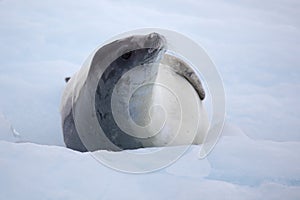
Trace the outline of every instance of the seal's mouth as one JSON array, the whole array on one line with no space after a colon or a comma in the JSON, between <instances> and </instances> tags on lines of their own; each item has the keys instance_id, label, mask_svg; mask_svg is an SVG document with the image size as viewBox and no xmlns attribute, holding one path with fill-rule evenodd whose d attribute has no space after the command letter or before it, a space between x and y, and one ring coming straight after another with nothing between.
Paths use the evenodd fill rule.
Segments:
<instances>
[{"instance_id":1,"label":"seal's mouth","mask_svg":"<svg viewBox=\"0 0 300 200\"><path fill-rule=\"evenodd\" d=\"M144 60L144 63L155 63L160 62L160 61L163 57L163 56L167 50L166 46L166 42L165 44L164 40L160 39L155 45L155 46L151 48L147 48L147 55Z\"/></svg>"},{"instance_id":2,"label":"seal's mouth","mask_svg":"<svg viewBox=\"0 0 300 200\"><path fill-rule=\"evenodd\" d=\"M156 63L160 62L160 61L163 57L163 56L166 51L166 49L162 47L160 48L148 48L147 51L148 51L147 55L144 60L143 64Z\"/></svg>"}]
</instances>

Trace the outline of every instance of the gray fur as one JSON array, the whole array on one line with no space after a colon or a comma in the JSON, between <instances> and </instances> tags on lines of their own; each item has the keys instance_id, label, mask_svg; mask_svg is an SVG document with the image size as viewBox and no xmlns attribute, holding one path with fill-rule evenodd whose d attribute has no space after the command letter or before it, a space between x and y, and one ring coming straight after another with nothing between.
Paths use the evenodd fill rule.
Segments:
<instances>
[{"instance_id":1,"label":"gray fur","mask_svg":"<svg viewBox=\"0 0 300 200\"><path fill-rule=\"evenodd\" d=\"M192 68L182 61L173 56L165 54L162 62L162 55L166 50L166 42L164 37L156 33L152 33L148 35L137 35L114 41L105 45L96 51L91 60L89 68L85 76L79 76L87 71L83 70L79 71L77 75L68 80L62 102L61 110L64 141L67 147L81 152L98 150L102 149L113 150L132 149L145 147L146 142L141 138L136 138L123 132L118 126L114 119L112 112L111 103L112 93L115 85L125 73L137 66L141 66L147 80L154 80L157 74L157 70L152 63L159 63L160 61L165 64L171 67L173 71L182 76L192 85L202 101L205 97L205 93L201 83L198 77ZM92 141L93 146L85 147L82 137L89 141L94 139L89 138L90 136L83 133L78 134L78 130L75 125L76 111L76 98L83 95L86 98L94 97L96 115L97 121L105 134L99 138L106 137L114 146L110 146L103 138L103 141ZM133 119L136 110L140 110L142 101L130 108L133 112ZM137 94L147 98L151 98L152 89L148 89L145 94ZM89 88L93 86L92 82L96 83L96 90L95 94L90 94ZM76 79L78 78L85 79L78 84ZM90 126L88 117L84 123L89 124L85 128ZM147 70L142 68L152 67L154 70ZM94 102L88 99L85 103ZM123 84L130 84L130 81ZM85 108L85 104L80 104Z\"/></svg>"}]
</instances>

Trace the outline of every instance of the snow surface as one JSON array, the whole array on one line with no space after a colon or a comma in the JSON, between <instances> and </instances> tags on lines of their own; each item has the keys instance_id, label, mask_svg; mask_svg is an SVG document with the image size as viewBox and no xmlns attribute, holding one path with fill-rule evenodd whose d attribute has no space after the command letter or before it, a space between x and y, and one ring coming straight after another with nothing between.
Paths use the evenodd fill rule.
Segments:
<instances>
[{"instance_id":1,"label":"snow surface","mask_svg":"<svg viewBox=\"0 0 300 200\"><path fill-rule=\"evenodd\" d=\"M193 146L174 164L161 170L145 174L132 174L119 172L104 166L94 159L90 154L73 151L64 147L41 145L30 143L16 143L0 140L0 199L73 199L196 199L300 199L300 161L299 157L300 147L300 142L278 142L261 140L257 141L250 139L236 127L227 124L224 129L224 134L215 148L207 158L202 160L198 159L200 146Z\"/></svg>"}]
</instances>

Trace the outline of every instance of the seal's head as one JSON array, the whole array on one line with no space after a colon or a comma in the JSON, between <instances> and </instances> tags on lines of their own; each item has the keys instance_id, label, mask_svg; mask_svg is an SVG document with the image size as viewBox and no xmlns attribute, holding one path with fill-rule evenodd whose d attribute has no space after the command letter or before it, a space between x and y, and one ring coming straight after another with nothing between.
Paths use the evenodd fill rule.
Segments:
<instances>
[{"instance_id":1,"label":"seal's head","mask_svg":"<svg viewBox=\"0 0 300 200\"><path fill-rule=\"evenodd\" d=\"M157 61L159 60L161 56L166 50L166 42L165 38L161 35L157 33L151 33L147 35L136 35L121 39L113 42L109 44L110 51L108 51L110 56L115 56L111 58L118 66L122 66L126 65L137 66ZM131 68L130 66L127 67Z\"/></svg>"},{"instance_id":2,"label":"seal's head","mask_svg":"<svg viewBox=\"0 0 300 200\"><path fill-rule=\"evenodd\" d=\"M147 35L137 35L125 38L121 40L117 40L115 43L119 46L119 48L117 52L123 62L129 62L134 65L136 66L155 61L158 59L158 55L160 55L165 52L166 48L166 42L165 38L157 33L151 33Z\"/></svg>"},{"instance_id":3,"label":"seal's head","mask_svg":"<svg viewBox=\"0 0 300 200\"><path fill-rule=\"evenodd\" d=\"M151 33L146 35L135 35L120 39L116 40L105 45L99 50L95 53L94 58L91 65L91 70L97 70L93 68L98 66L97 63L102 63L101 69L105 68L109 65L114 63L119 66L122 66L128 68L133 68L131 67L155 62L161 59L161 56L165 53L166 49L166 39L161 35L157 33ZM105 62L107 66L102 66Z\"/></svg>"}]
</instances>

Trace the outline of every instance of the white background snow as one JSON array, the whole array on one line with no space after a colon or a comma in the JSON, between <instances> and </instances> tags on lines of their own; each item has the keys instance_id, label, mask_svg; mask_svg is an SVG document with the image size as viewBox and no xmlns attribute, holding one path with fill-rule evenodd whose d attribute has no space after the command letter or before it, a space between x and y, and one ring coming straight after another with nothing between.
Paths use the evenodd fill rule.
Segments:
<instances>
[{"instance_id":1,"label":"white background snow","mask_svg":"<svg viewBox=\"0 0 300 200\"><path fill-rule=\"evenodd\" d=\"M170 1L125 1L121 0L105 1L96 0L74 1L0 0L0 165L0 199L168 199L300 199L300 61L300 2L296 0L258 0L230 1L220 0L204 1L200 0ZM59 106L61 94L65 84L64 77L72 75L95 48L107 39L116 34L141 27L157 27L175 30L188 36L205 48L215 63L223 78L226 92L227 108L227 120L222 137L211 154L204 160L197 160L199 147L194 146L180 159L174 164L160 171L141 175L121 173L103 166L86 153L75 152L64 147L60 125Z\"/></svg>"}]
</instances>

